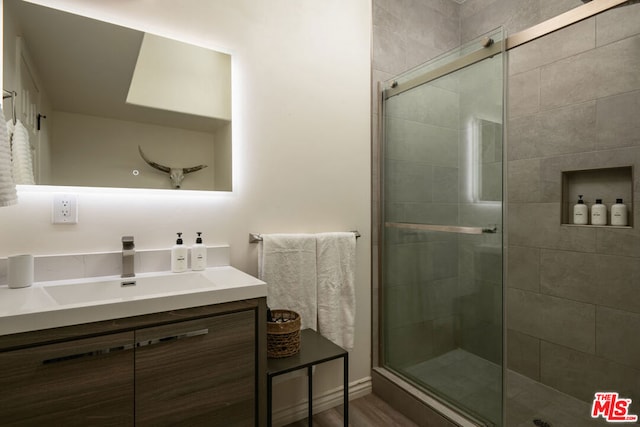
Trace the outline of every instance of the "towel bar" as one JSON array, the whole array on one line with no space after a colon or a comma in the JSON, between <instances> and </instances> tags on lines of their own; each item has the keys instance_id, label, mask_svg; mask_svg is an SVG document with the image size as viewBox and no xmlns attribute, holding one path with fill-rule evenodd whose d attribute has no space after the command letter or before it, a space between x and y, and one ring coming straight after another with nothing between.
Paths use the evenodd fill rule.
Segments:
<instances>
[{"instance_id":1,"label":"towel bar","mask_svg":"<svg viewBox=\"0 0 640 427\"><path fill-rule=\"evenodd\" d=\"M262 241L263 239L261 234L257 233L249 233L249 243L258 243ZM353 230L352 233L354 233L356 238L362 237L361 236L361 235L357 230Z\"/></svg>"}]
</instances>

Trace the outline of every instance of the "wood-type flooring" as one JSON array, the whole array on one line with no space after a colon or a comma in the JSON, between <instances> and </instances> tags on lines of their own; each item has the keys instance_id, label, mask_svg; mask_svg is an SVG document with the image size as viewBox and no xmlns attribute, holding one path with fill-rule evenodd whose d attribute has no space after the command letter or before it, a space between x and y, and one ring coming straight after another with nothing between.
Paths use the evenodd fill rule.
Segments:
<instances>
[{"instance_id":1,"label":"wood-type flooring","mask_svg":"<svg viewBox=\"0 0 640 427\"><path fill-rule=\"evenodd\" d=\"M374 394L371 394L352 400L349 407L349 425L352 427L416 427L418 426L402 414L398 412ZM313 422L313 427L343 427L344 423L343 412L343 405L341 405L314 415ZM284 427L304 427L308 426L307 418L290 424Z\"/></svg>"}]
</instances>

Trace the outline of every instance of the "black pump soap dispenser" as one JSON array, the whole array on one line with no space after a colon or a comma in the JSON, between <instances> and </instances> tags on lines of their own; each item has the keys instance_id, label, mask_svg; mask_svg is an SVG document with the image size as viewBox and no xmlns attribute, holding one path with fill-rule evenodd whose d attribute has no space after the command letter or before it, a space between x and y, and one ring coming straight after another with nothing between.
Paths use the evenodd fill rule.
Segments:
<instances>
[{"instance_id":1,"label":"black pump soap dispenser","mask_svg":"<svg viewBox=\"0 0 640 427\"><path fill-rule=\"evenodd\" d=\"M178 238L176 242L171 251L171 268L172 272L183 272L187 270L188 249L183 245L183 241L181 237L182 233L178 232Z\"/></svg>"},{"instance_id":2,"label":"black pump soap dispenser","mask_svg":"<svg viewBox=\"0 0 640 427\"><path fill-rule=\"evenodd\" d=\"M197 232L196 243L192 246L191 250L192 262L192 270L198 271L203 270L207 267L207 251L206 247L203 243L201 235L201 232Z\"/></svg>"}]
</instances>

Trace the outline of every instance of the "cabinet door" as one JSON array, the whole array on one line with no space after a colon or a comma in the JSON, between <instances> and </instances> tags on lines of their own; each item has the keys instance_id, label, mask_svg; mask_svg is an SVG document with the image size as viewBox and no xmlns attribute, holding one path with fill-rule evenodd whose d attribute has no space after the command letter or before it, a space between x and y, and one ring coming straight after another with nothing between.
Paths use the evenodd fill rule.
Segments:
<instances>
[{"instance_id":1,"label":"cabinet door","mask_svg":"<svg viewBox=\"0 0 640 427\"><path fill-rule=\"evenodd\" d=\"M254 426L256 409L255 390L256 383L255 312L250 310L144 329L136 331L136 426Z\"/></svg>"},{"instance_id":2,"label":"cabinet door","mask_svg":"<svg viewBox=\"0 0 640 427\"><path fill-rule=\"evenodd\" d=\"M0 423L5 426L133 426L134 368L134 332L129 332L46 345L0 353Z\"/></svg>"}]
</instances>

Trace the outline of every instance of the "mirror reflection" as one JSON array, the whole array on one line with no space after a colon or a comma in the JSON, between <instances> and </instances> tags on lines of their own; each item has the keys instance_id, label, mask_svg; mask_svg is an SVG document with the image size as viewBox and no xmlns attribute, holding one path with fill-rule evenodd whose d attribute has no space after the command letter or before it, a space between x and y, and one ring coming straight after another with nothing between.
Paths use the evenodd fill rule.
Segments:
<instances>
[{"instance_id":1,"label":"mirror reflection","mask_svg":"<svg viewBox=\"0 0 640 427\"><path fill-rule=\"evenodd\" d=\"M501 124L488 120L476 118L474 121L475 128L476 142L478 151L477 166L477 175L478 201L502 201L502 161L503 147L502 128Z\"/></svg>"},{"instance_id":2,"label":"mirror reflection","mask_svg":"<svg viewBox=\"0 0 640 427\"><path fill-rule=\"evenodd\" d=\"M229 55L177 41L18 0L4 0L3 45L3 110L11 133L14 158L30 159L13 168L19 184L35 183L49 185L231 191L231 59Z\"/></svg>"}]
</instances>

